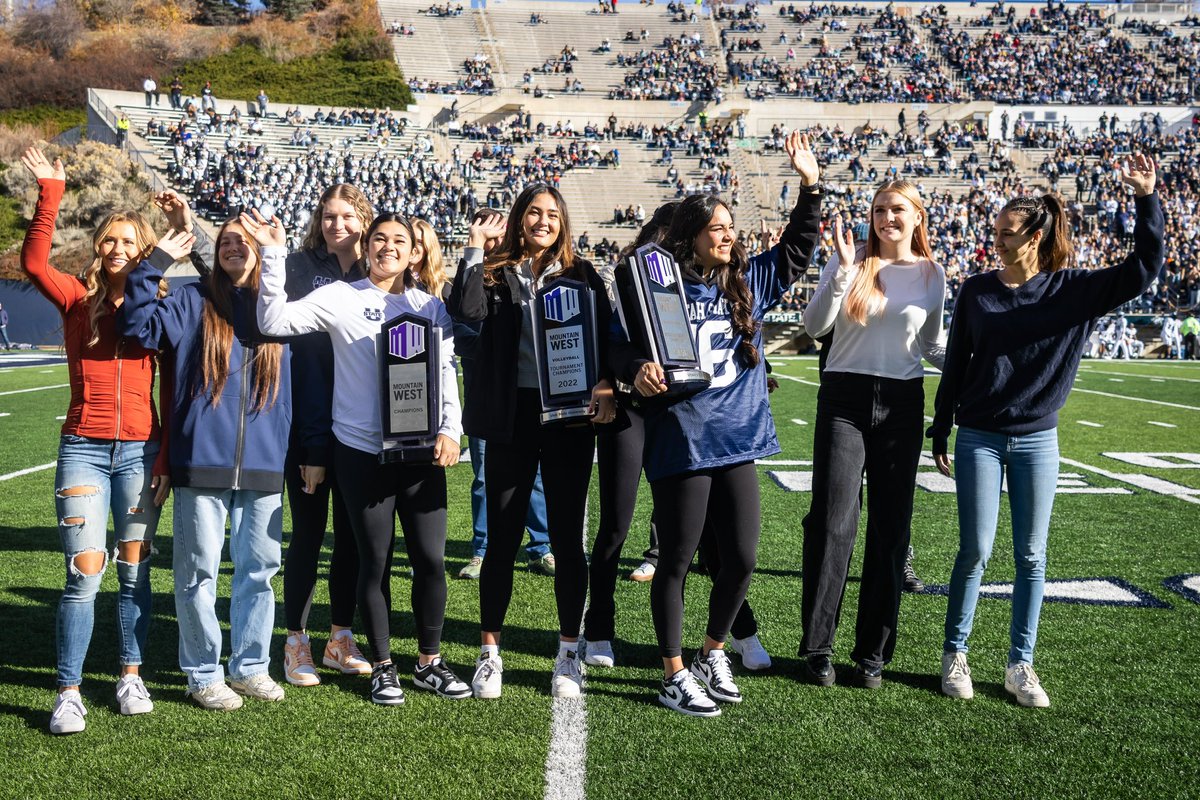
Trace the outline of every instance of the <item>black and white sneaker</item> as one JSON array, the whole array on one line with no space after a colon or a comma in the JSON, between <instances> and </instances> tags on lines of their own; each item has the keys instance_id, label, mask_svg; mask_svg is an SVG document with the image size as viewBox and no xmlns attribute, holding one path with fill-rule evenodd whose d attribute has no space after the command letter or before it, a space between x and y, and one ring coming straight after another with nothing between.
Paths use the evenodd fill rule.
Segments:
<instances>
[{"instance_id":1,"label":"black and white sneaker","mask_svg":"<svg viewBox=\"0 0 1200 800\"><path fill-rule=\"evenodd\" d=\"M694 677L687 669L681 669L668 680L662 681L658 699L661 704L682 714L701 717L714 717L721 715L721 710L713 700L707 696Z\"/></svg>"},{"instance_id":2,"label":"black and white sneaker","mask_svg":"<svg viewBox=\"0 0 1200 800\"><path fill-rule=\"evenodd\" d=\"M702 656L701 651L697 651L690 668L691 673L704 685L708 693L712 698L723 702L738 703L742 702L742 696L732 677L730 662L723 649L712 649L707 656Z\"/></svg>"},{"instance_id":3,"label":"black and white sneaker","mask_svg":"<svg viewBox=\"0 0 1200 800\"><path fill-rule=\"evenodd\" d=\"M400 685L394 663L388 662L374 666L371 676L371 699L374 703L384 705L398 705L403 704L405 699L403 691Z\"/></svg>"},{"instance_id":4,"label":"black and white sneaker","mask_svg":"<svg viewBox=\"0 0 1200 800\"><path fill-rule=\"evenodd\" d=\"M416 687L433 691L443 698L456 699L465 699L472 695L472 688L457 677L440 657L425 666L418 664L414 669L414 683Z\"/></svg>"}]
</instances>

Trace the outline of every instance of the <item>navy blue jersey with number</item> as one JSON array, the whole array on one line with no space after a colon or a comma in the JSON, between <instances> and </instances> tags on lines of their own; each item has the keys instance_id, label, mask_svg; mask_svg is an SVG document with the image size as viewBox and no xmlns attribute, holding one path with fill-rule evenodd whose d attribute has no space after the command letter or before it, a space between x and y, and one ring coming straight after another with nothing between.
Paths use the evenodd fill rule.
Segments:
<instances>
[{"instance_id":1,"label":"navy blue jersey with number","mask_svg":"<svg viewBox=\"0 0 1200 800\"><path fill-rule=\"evenodd\" d=\"M738 352L743 337L733 330L728 302L717 286L685 277L684 284L692 330L696 338L702 369L713 376L711 385L702 392L672 404L646 410L644 467L647 479L652 481L682 473L733 465L780 453L780 449L770 408L760 326L754 336L754 345L761 355L757 366L749 367ZM808 266L819 234L820 194L802 193L779 245L750 259L746 279L753 298L752 316L757 323Z\"/></svg>"}]
</instances>

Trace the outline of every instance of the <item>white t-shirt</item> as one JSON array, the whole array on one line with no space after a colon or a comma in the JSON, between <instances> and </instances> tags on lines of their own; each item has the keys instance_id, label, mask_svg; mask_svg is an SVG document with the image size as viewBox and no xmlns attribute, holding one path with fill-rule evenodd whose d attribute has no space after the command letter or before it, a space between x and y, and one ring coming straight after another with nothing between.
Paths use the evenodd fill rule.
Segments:
<instances>
[{"instance_id":1,"label":"white t-shirt","mask_svg":"<svg viewBox=\"0 0 1200 800\"><path fill-rule=\"evenodd\" d=\"M378 453L382 448L382 427L380 415L379 374L376 346L382 323L406 312L435 322L441 333L441 423L438 433L459 442L462 431L451 319L442 301L415 287L394 295L375 286L368 278L351 283L338 281L318 288L299 300L287 302L285 288L285 247L264 247L257 313L260 330L269 336L291 336L317 331L329 332L334 353L333 433L345 445L367 453Z\"/></svg>"},{"instance_id":2,"label":"white t-shirt","mask_svg":"<svg viewBox=\"0 0 1200 800\"><path fill-rule=\"evenodd\" d=\"M945 275L941 266L927 259L908 264L885 263L879 273L884 292L884 301L870 312L865 326L849 319L844 307L844 300L859 268L857 264L845 270L841 268L836 252L823 270L818 287L803 314L806 331L815 338L836 330L825 369L834 372L849 372L896 379L909 379L923 376L922 357L940 369L943 365L945 354L945 332L942 325L945 295Z\"/></svg>"}]
</instances>

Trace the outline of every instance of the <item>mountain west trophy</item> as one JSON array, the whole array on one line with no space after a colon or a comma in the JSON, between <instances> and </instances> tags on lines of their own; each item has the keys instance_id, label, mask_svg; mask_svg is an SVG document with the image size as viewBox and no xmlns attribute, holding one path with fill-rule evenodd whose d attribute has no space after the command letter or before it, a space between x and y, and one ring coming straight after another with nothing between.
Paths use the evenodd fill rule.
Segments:
<instances>
[{"instance_id":1,"label":"mountain west trophy","mask_svg":"<svg viewBox=\"0 0 1200 800\"><path fill-rule=\"evenodd\" d=\"M663 367L667 384L666 397L681 397L697 393L710 385L713 376L702 370L688 314L687 303L678 265L667 251L655 244L647 244L638 249L629 259L628 279L618 282L619 308L623 324L634 342L639 343L649 358Z\"/></svg>"},{"instance_id":2,"label":"mountain west trophy","mask_svg":"<svg viewBox=\"0 0 1200 800\"><path fill-rule=\"evenodd\" d=\"M595 322L595 295L584 282L562 278L537 292L533 316L535 352L538 368L542 406L541 423L589 417L592 388L598 380L598 343Z\"/></svg>"},{"instance_id":3,"label":"mountain west trophy","mask_svg":"<svg viewBox=\"0 0 1200 800\"><path fill-rule=\"evenodd\" d=\"M439 349L441 341L440 329L430 320L405 313L382 324L377 350L380 371L382 448L379 454L380 463L405 462L432 462L441 415Z\"/></svg>"}]
</instances>

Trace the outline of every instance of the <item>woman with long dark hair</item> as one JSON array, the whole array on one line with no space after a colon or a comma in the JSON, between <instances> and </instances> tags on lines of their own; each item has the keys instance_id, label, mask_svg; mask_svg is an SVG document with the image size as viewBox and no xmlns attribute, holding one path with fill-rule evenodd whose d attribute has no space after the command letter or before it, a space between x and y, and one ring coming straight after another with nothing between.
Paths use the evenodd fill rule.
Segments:
<instances>
[{"instance_id":1,"label":"woman with long dark hair","mask_svg":"<svg viewBox=\"0 0 1200 800\"><path fill-rule=\"evenodd\" d=\"M664 672L658 699L663 705L690 716L715 716L721 711L714 701L741 702L724 649L725 639L747 591L755 563L760 526L759 481L754 461L780 451L769 406L761 332L761 319L807 267L818 238L820 211L819 167L806 136L794 131L786 140L788 156L804 185L776 253L751 259L737 240L731 210L716 196L697 195L680 202L664 243L682 270L689 311L704 370L712 375L712 384L702 392L646 413L644 468L652 489L660 544L660 561L651 589L652 611ZM711 525L721 564L711 591L705 640L687 669L682 658L683 584L707 521ZM637 359L620 370L642 396L653 397L666 391L662 365Z\"/></svg>"},{"instance_id":2,"label":"woman with long dark hair","mask_svg":"<svg viewBox=\"0 0 1200 800\"><path fill-rule=\"evenodd\" d=\"M550 688L554 697L576 697L582 689L579 637L587 589L587 569L583 543L585 508L595 446L595 432L590 424L543 426L532 320L534 298L542 287L564 277L584 282L594 296L602 375L607 373L607 331L611 313L603 283L589 262L575 255L567 207L557 189L542 183L530 185L518 196L505 229L501 218L472 224L468 245L450 296L451 313L465 322L483 321L477 345L478 365L466 398L464 420L467 433L487 440L485 483L489 543L480 578L481 650L472 685L477 698L501 696L503 663L499 653L502 627L512 594L514 564L538 465L542 471L552 549L556 557L555 587L560 643ZM602 377L592 389L590 423L610 423L615 412L610 381ZM484 260L482 246L489 237L499 235L502 241Z\"/></svg>"},{"instance_id":3,"label":"woman with long dark hair","mask_svg":"<svg viewBox=\"0 0 1200 800\"><path fill-rule=\"evenodd\" d=\"M966 653L981 581L995 538L1001 491L1006 479L1011 509L1015 572L1005 688L1022 707L1046 707L1051 703L1032 666L1045 578L1046 550L1059 467L1056 416L1068 398L1085 344L1100 317L1143 293L1159 275L1163 262L1163 214L1156 188L1156 166L1151 158L1139 153L1124 163L1120 179L1134 191L1136 210L1133 251L1118 265L1101 270L1077 269L1068 218L1062 199L1052 194L1019 197L1007 203L995 220L994 247L1003 268L971 277L963 283L956 304L930 438L937 468L949 477L948 437L955 421L960 425L954 448L960 542L951 577L942 662L942 692L948 696L970 700L974 692Z\"/></svg>"},{"instance_id":4,"label":"woman with long dark hair","mask_svg":"<svg viewBox=\"0 0 1200 800\"><path fill-rule=\"evenodd\" d=\"M332 465L334 446L332 427L333 379L333 349L327 332L313 332L290 341L292 378L296 388L285 474L293 527L284 566L284 612L288 634L284 651L285 680L295 686L312 686L321 683L313 663L307 620L317 580L318 563L332 509L333 546L329 567L330 632L321 663L344 674L370 674L371 668L356 644L351 628L355 614L359 557L342 492ZM335 184L324 191L313 211L301 250L288 255L286 262L286 289L289 301L299 299L327 283L359 281L366 276L362 235L375 214L362 190L347 184Z\"/></svg>"},{"instance_id":5,"label":"woman with long dark hair","mask_svg":"<svg viewBox=\"0 0 1200 800\"><path fill-rule=\"evenodd\" d=\"M56 615L58 693L48 727L53 734L69 734L84 731L86 710L80 692L83 666L94 628L95 602L108 561L108 515L112 512L118 585L117 609L120 674L115 696L123 716L152 712L153 703L140 675L151 617L150 560L160 509L170 490L159 416L152 399L157 362L154 352L122 338L117 323L128 274L142 258L156 257L170 264L178 240L180 249L190 244L186 234L159 242L148 222L136 211L114 211L102 217L92 237L92 261L81 278L64 274L49 263L56 216L67 183L62 161L49 162L39 149L29 148L20 159L39 185L37 204L21 250L21 267L38 290L62 315L71 397L60 438L55 479L55 506L65 565L65 584ZM184 228L184 220L169 218L173 225ZM167 292L165 281L156 288L160 296Z\"/></svg>"},{"instance_id":6,"label":"woman with long dark hair","mask_svg":"<svg viewBox=\"0 0 1200 800\"><path fill-rule=\"evenodd\" d=\"M378 215L363 236L369 277L355 282L329 284L296 301L286 302L279 253L285 237L277 220L241 218L265 248L263 286L258 305L259 325L269 334L291 336L317 331L328 331L333 347L335 375L333 404L334 466L341 477L346 508L359 551L357 598L363 616L372 655L371 700L377 704L396 705L405 702L390 649L389 599L383 587L390 578L395 517L399 517L413 573L411 600L416 624L419 654L414 670L414 685L450 699L470 697L470 690L441 659L440 648L447 592L444 567L447 503L445 468L458 462L461 423L450 319L441 300L416 287L412 269L422 256L410 219L394 212ZM376 348L382 322L407 312L435 322L441 337L439 374L441 393L440 421L433 462L379 463L383 440L379 393L379 372Z\"/></svg>"},{"instance_id":7,"label":"woman with long dark hair","mask_svg":"<svg viewBox=\"0 0 1200 800\"><path fill-rule=\"evenodd\" d=\"M154 259L140 263L126 281L123 332L145 347L174 354L173 399L170 411L170 467L175 494L173 555L180 666L187 677L189 695L205 709L230 711L243 705L240 694L268 701L282 700L285 692L268 674L275 605L271 581L281 563L283 474L286 442L291 420L291 389L287 345L265 339L255 327L254 312L262 262L260 247L237 220L229 220L220 227L216 240L216 264L204 279L159 299L160 265ZM221 667L222 632L216 611L216 591L227 520L230 524L230 552L234 566L230 602L230 686Z\"/></svg>"},{"instance_id":8,"label":"woman with long dark hair","mask_svg":"<svg viewBox=\"0 0 1200 800\"><path fill-rule=\"evenodd\" d=\"M813 483L810 509L803 522L804 530L801 658L806 679L823 687L834 684L833 645L859 520L864 471L867 479L868 525L852 659L856 662L855 681L868 688L877 688L894 649L924 419L923 358L940 367L944 356L942 320L945 290L944 272L933 260L927 232L927 216L916 186L906 181L890 181L877 189L871 202L871 224L864 250L858 252L840 217L835 222L836 253L823 270L820 283L804 313L805 329L816 338L836 329L821 378L814 432Z\"/></svg>"}]
</instances>

